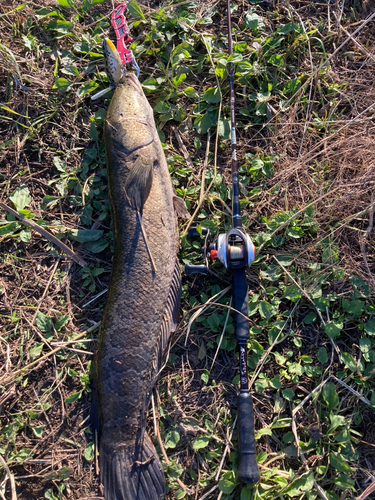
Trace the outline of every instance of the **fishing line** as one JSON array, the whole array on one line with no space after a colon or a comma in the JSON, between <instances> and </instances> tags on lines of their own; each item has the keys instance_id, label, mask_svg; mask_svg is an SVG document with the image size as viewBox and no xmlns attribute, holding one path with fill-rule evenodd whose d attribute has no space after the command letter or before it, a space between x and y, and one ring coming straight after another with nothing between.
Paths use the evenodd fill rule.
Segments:
<instances>
[{"instance_id":1,"label":"fishing line","mask_svg":"<svg viewBox=\"0 0 375 500\"><path fill-rule=\"evenodd\" d=\"M232 174L233 196L232 204L233 208L233 227L242 228L242 223L240 214L239 191L238 171L237 156L236 127L235 116L235 96L234 83L235 65L231 60L233 53L233 43L232 45L230 0L227 0L227 15L228 37L228 47L229 59L227 63L227 72L230 82L230 106L231 128L232 161Z\"/></svg>"}]
</instances>

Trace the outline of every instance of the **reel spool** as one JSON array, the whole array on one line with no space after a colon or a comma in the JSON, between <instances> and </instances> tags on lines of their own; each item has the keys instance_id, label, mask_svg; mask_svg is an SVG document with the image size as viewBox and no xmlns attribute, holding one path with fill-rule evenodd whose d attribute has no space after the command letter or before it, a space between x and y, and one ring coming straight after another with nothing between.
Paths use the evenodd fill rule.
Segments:
<instances>
[{"instance_id":1,"label":"reel spool","mask_svg":"<svg viewBox=\"0 0 375 500\"><path fill-rule=\"evenodd\" d=\"M202 228L201 234L194 227L189 230L188 237L191 239L196 239L202 236L206 237L203 249L206 265L185 265L185 273L188 275L196 273L207 273L209 270L209 261L212 262L219 260L225 268L234 270L250 266L254 261L256 257L256 249L250 237L246 232L239 228L233 228L225 233L219 235L216 244L210 243L211 237L208 229Z\"/></svg>"}]
</instances>

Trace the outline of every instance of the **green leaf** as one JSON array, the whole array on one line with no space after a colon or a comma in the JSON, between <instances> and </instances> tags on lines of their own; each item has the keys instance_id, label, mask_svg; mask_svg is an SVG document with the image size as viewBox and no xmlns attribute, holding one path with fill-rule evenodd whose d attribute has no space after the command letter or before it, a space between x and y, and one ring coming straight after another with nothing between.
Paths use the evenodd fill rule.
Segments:
<instances>
[{"instance_id":1,"label":"green leaf","mask_svg":"<svg viewBox=\"0 0 375 500\"><path fill-rule=\"evenodd\" d=\"M271 429L266 427L267 428L263 428L257 431L255 438L257 440L264 435L272 436L272 431Z\"/></svg>"},{"instance_id":2,"label":"green leaf","mask_svg":"<svg viewBox=\"0 0 375 500\"><path fill-rule=\"evenodd\" d=\"M342 455L333 451L331 451L329 455L329 457L330 465L334 468L340 472L349 473L355 471L348 464Z\"/></svg>"},{"instance_id":3,"label":"green leaf","mask_svg":"<svg viewBox=\"0 0 375 500\"><path fill-rule=\"evenodd\" d=\"M274 353L275 359L278 364L283 366L285 364L286 360L286 358L279 353L275 352Z\"/></svg>"},{"instance_id":4,"label":"green leaf","mask_svg":"<svg viewBox=\"0 0 375 500\"><path fill-rule=\"evenodd\" d=\"M171 449L175 448L180 440L180 435L179 431L175 428L170 428L167 433L165 437L164 443L164 447L167 449L171 448Z\"/></svg>"},{"instance_id":5,"label":"green leaf","mask_svg":"<svg viewBox=\"0 0 375 500\"><path fill-rule=\"evenodd\" d=\"M268 379L264 378L260 378L256 380L255 384L255 388L256 392L263 393L263 392L268 386Z\"/></svg>"},{"instance_id":6,"label":"green leaf","mask_svg":"<svg viewBox=\"0 0 375 500\"><path fill-rule=\"evenodd\" d=\"M64 400L65 403L68 404L72 403L79 399L80 399L81 395L82 395L82 391L77 392L73 393Z\"/></svg>"},{"instance_id":7,"label":"green leaf","mask_svg":"<svg viewBox=\"0 0 375 500\"><path fill-rule=\"evenodd\" d=\"M3 225L5 226L0 226L0 237L14 234L21 226L19 223L16 222L12 222L8 224Z\"/></svg>"},{"instance_id":8,"label":"green leaf","mask_svg":"<svg viewBox=\"0 0 375 500\"><path fill-rule=\"evenodd\" d=\"M44 494L44 498L47 500L60 500L54 494L52 488L50 488L46 490Z\"/></svg>"},{"instance_id":9,"label":"green leaf","mask_svg":"<svg viewBox=\"0 0 375 500\"><path fill-rule=\"evenodd\" d=\"M180 74L173 78L173 82L176 88L186 79L186 73L180 73Z\"/></svg>"},{"instance_id":10,"label":"green leaf","mask_svg":"<svg viewBox=\"0 0 375 500\"><path fill-rule=\"evenodd\" d=\"M329 307L329 301L327 298L323 297L319 297L313 300L313 301L316 306L320 311L325 312L326 312L326 308Z\"/></svg>"},{"instance_id":11,"label":"green leaf","mask_svg":"<svg viewBox=\"0 0 375 500\"><path fill-rule=\"evenodd\" d=\"M55 82L52 88L57 90L62 93L66 93L71 85L72 85L72 82L71 82L65 78L58 78Z\"/></svg>"},{"instance_id":12,"label":"green leaf","mask_svg":"<svg viewBox=\"0 0 375 500\"><path fill-rule=\"evenodd\" d=\"M238 53L232 53L228 58L228 63L237 63L241 62L243 58L242 54Z\"/></svg>"},{"instance_id":13,"label":"green leaf","mask_svg":"<svg viewBox=\"0 0 375 500\"><path fill-rule=\"evenodd\" d=\"M344 474L340 474L334 481L335 485L342 491L352 489L355 493L355 481L349 478L348 476Z\"/></svg>"},{"instance_id":14,"label":"green leaf","mask_svg":"<svg viewBox=\"0 0 375 500\"><path fill-rule=\"evenodd\" d=\"M53 323L51 319L50 318L39 311L37 313L36 320L36 324L40 331L44 333L53 333Z\"/></svg>"},{"instance_id":15,"label":"green leaf","mask_svg":"<svg viewBox=\"0 0 375 500\"><path fill-rule=\"evenodd\" d=\"M76 6L74 0L57 0L62 7L70 7L72 8Z\"/></svg>"},{"instance_id":16,"label":"green leaf","mask_svg":"<svg viewBox=\"0 0 375 500\"><path fill-rule=\"evenodd\" d=\"M69 478L73 472L73 469L72 469L68 467L63 467L58 471L56 479L64 480L65 479ZM61 489L61 486L60 487Z\"/></svg>"},{"instance_id":17,"label":"green leaf","mask_svg":"<svg viewBox=\"0 0 375 500\"><path fill-rule=\"evenodd\" d=\"M346 424L346 420L344 416L338 415L331 413L329 416L330 424L331 424L329 428L328 433L331 433L339 427L345 426Z\"/></svg>"},{"instance_id":18,"label":"green leaf","mask_svg":"<svg viewBox=\"0 0 375 500\"><path fill-rule=\"evenodd\" d=\"M268 321L269 321L272 316L276 315L278 311L278 307L271 304L265 301L261 301L259 305L259 309L260 315Z\"/></svg>"},{"instance_id":19,"label":"green leaf","mask_svg":"<svg viewBox=\"0 0 375 500\"><path fill-rule=\"evenodd\" d=\"M366 337L362 337L360 340L359 344L360 348L363 353L367 353L370 351L372 343L371 340Z\"/></svg>"},{"instance_id":20,"label":"green leaf","mask_svg":"<svg viewBox=\"0 0 375 500\"><path fill-rule=\"evenodd\" d=\"M70 235L71 239L79 242L80 243L85 243L99 240L102 236L103 234L103 230L87 230L74 229L70 230Z\"/></svg>"},{"instance_id":21,"label":"green leaf","mask_svg":"<svg viewBox=\"0 0 375 500\"><path fill-rule=\"evenodd\" d=\"M209 444L210 440L209 438L204 436L205 437L200 437L196 438L192 445L194 450L198 450L204 448Z\"/></svg>"},{"instance_id":22,"label":"green leaf","mask_svg":"<svg viewBox=\"0 0 375 500\"><path fill-rule=\"evenodd\" d=\"M32 430L34 434L37 438L41 438L43 434L44 426L38 426L36 427L32 427Z\"/></svg>"},{"instance_id":23,"label":"green leaf","mask_svg":"<svg viewBox=\"0 0 375 500\"><path fill-rule=\"evenodd\" d=\"M212 331L215 332L219 331L220 323L220 317L215 313L213 314L207 318L207 322Z\"/></svg>"},{"instance_id":24,"label":"green leaf","mask_svg":"<svg viewBox=\"0 0 375 500\"><path fill-rule=\"evenodd\" d=\"M280 376L278 375L274 377L270 380L270 386L276 389L281 389L282 385L280 380Z\"/></svg>"},{"instance_id":25,"label":"green leaf","mask_svg":"<svg viewBox=\"0 0 375 500\"><path fill-rule=\"evenodd\" d=\"M266 270L262 271L260 271L262 279L265 279L271 281L276 281L280 278L281 274L281 270L279 266L273 265L269 265Z\"/></svg>"},{"instance_id":26,"label":"green leaf","mask_svg":"<svg viewBox=\"0 0 375 500\"><path fill-rule=\"evenodd\" d=\"M307 365L304 367L306 375L311 378L321 375L322 371L322 367L320 366L315 366Z\"/></svg>"},{"instance_id":27,"label":"green leaf","mask_svg":"<svg viewBox=\"0 0 375 500\"><path fill-rule=\"evenodd\" d=\"M159 114L164 114L169 112L171 108L171 105L167 102L163 101L159 101L154 107L154 112L161 113Z\"/></svg>"},{"instance_id":28,"label":"green leaf","mask_svg":"<svg viewBox=\"0 0 375 500\"><path fill-rule=\"evenodd\" d=\"M327 351L324 347L320 347L322 348L319 348L317 357L320 363L325 364L327 361L328 363L328 356Z\"/></svg>"},{"instance_id":29,"label":"green leaf","mask_svg":"<svg viewBox=\"0 0 375 500\"><path fill-rule=\"evenodd\" d=\"M14 204L16 208L17 211L22 210L27 206L29 206L31 201L31 196L28 188L26 185L22 185L18 187L17 187L10 197L10 199Z\"/></svg>"},{"instance_id":30,"label":"green leaf","mask_svg":"<svg viewBox=\"0 0 375 500\"><path fill-rule=\"evenodd\" d=\"M25 448L23 448L18 451L16 456L15 457L15 458L18 463L22 463L26 460L31 458L33 454L33 451L29 449Z\"/></svg>"},{"instance_id":31,"label":"green leaf","mask_svg":"<svg viewBox=\"0 0 375 500\"><path fill-rule=\"evenodd\" d=\"M214 123L209 113L207 112L201 117L199 117L195 120L194 125L196 129L199 134L206 134L209 128L211 128L214 124Z\"/></svg>"},{"instance_id":32,"label":"green leaf","mask_svg":"<svg viewBox=\"0 0 375 500\"><path fill-rule=\"evenodd\" d=\"M71 8L75 6L75 2L72 0L57 0L60 5L64 7L71 7Z\"/></svg>"},{"instance_id":33,"label":"green leaf","mask_svg":"<svg viewBox=\"0 0 375 500\"><path fill-rule=\"evenodd\" d=\"M91 442L87 444L84 451L84 457L87 461L91 462L94 458L94 454L95 448L94 442Z\"/></svg>"},{"instance_id":34,"label":"green leaf","mask_svg":"<svg viewBox=\"0 0 375 500\"><path fill-rule=\"evenodd\" d=\"M317 316L315 312L313 311L312 311L308 313L304 319L304 324L308 325L312 323L316 320Z\"/></svg>"},{"instance_id":35,"label":"green leaf","mask_svg":"<svg viewBox=\"0 0 375 500\"><path fill-rule=\"evenodd\" d=\"M246 26L250 29L254 31L258 29L259 28L263 28L264 26L264 22L262 17L255 13L248 12L246 15L246 21L245 19Z\"/></svg>"},{"instance_id":36,"label":"green leaf","mask_svg":"<svg viewBox=\"0 0 375 500\"><path fill-rule=\"evenodd\" d=\"M294 440L294 435L292 431L288 431L287 433L283 435L283 442L287 444L292 443Z\"/></svg>"},{"instance_id":37,"label":"green leaf","mask_svg":"<svg viewBox=\"0 0 375 500\"><path fill-rule=\"evenodd\" d=\"M374 335L375 335L375 318L372 318L371 320L364 324L364 329L367 334L371 336Z\"/></svg>"},{"instance_id":38,"label":"green leaf","mask_svg":"<svg viewBox=\"0 0 375 500\"><path fill-rule=\"evenodd\" d=\"M187 88L183 90L183 92L187 97L191 98L195 98L195 91L193 87L187 87Z\"/></svg>"},{"instance_id":39,"label":"green leaf","mask_svg":"<svg viewBox=\"0 0 375 500\"><path fill-rule=\"evenodd\" d=\"M161 86L155 78L151 78L146 80L142 83L142 85L143 87L149 90L156 90Z\"/></svg>"},{"instance_id":40,"label":"green leaf","mask_svg":"<svg viewBox=\"0 0 375 500\"><path fill-rule=\"evenodd\" d=\"M341 354L345 365L353 372L356 372L357 370L357 363L352 356L348 353L345 353L345 352Z\"/></svg>"},{"instance_id":41,"label":"green leaf","mask_svg":"<svg viewBox=\"0 0 375 500\"><path fill-rule=\"evenodd\" d=\"M365 305L363 301L357 299L349 302L345 301L343 301L343 309L350 314L354 315L355 316L359 316L363 310Z\"/></svg>"},{"instance_id":42,"label":"green leaf","mask_svg":"<svg viewBox=\"0 0 375 500\"><path fill-rule=\"evenodd\" d=\"M41 206L40 204L41 209L47 211L57 205L61 197L55 196L47 195L42 199Z\"/></svg>"},{"instance_id":43,"label":"green leaf","mask_svg":"<svg viewBox=\"0 0 375 500\"><path fill-rule=\"evenodd\" d=\"M146 20L146 19L139 4L134 0L131 0L128 5L127 8L128 11L131 16L136 18L139 19Z\"/></svg>"},{"instance_id":44,"label":"green leaf","mask_svg":"<svg viewBox=\"0 0 375 500\"><path fill-rule=\"evenodd\" d=\"M302 25L291 22L290 23L284 24L282 24L278 27L277 32L281 34L287 34L292 31L297 31L298 33L302 33L303 31Z\"/></svg>"},{"instance_id":45,"label":"green leaf","mask_svg":"<svg viewBox=\"0 0 375 500\"><path fill-rule=\"evenodd\" d=\"M29 350L29 356L30 362L31 362L38 358L40 355L42 351L44 344L45 343L34 343L32 347Z\"/></svg>"},{"instance_id":46,"label":"green leaf","mask_svg":"<svg viewBox=\"0 0 375 500\"><path fill-rule=\"evenodd\" d=\"M224 139L227 140L231 139L231 124L230 119L221 119L218 126L219 128L219 136Z\"/></svg>"},{"instance_id":47,"label":"green leaf","mask_svg":"<svg viewBox=\"0 0 375 500\"><path fill-rule=\"evenodd\" d=\"M287 417L280 417L276 416L271 426L272 429L286 428L290 427L292 423L292 419Z\"/></svg>"},{"instance_id":48,"label":"green leaf","mask_svg":"<svg viewBox=\"0 0 375 500\"><path fill-rule=\"evenodd\" d=\"M209 379L209 374L208 370L204 370L204 371L201 375L201 380L206 384L208 383Z\"/></svg>"},{"instance_id":49,"label":"green leaf","mask_svg":"<svg viewBox=\"0 0 375 500\"><path fill-rule=\"evenodd\" d=\"M93 253L99 253L101 252L109 246L109 241L105 240L107 239L102 239L90 245L89 250Z\"/></svg>"},{"instance_id":50,"label":"green leaf","mask_svg":"<svg viewBox=\"0 0 375 500\"><path fill-rule=\"evenodd\" d=\"M19 236L21 241L25 242L26 244L29 240L30 241L32 234L30 230L29 229L25 229L21 231Z\"/></svg>"},{"instance_id":51,"label":"green leaf","mask_svg":"<svg viewBox=\"0 0 375 500\"><path fill-rule=\"evenodd\" d=\"M301 228L297 227L292 227L287 229L286 234L288 236L296 239L300 238L304 236L304 232Z\"/></svg>"},{"instance_id":52,"label":"green leaf","mask_svg":"<svg viewBox=\"0 0 375 500\"><path fill-rule=\"evenodd\" d=\"M237 484L237 483L234 472L233 471L229 471L224 474L224 475L219 481L219 490L225 494L229 494L233 491Z\"/></svg>"},{"instance_id":53,"label":"green leaf","mask_svg":"<svg viewBox=\"0 0 375 500\"><path fill-rule=\"evenodd\" d=\"M216 87L210 87L204 92L203 96L204 100L208 103L216 103L220 102L221 98L220 88Z\"/></svg>"},{"instance_id":54,"label":"green leaf","mask_svg":"<svg viewBox=\"0 0 375 500\"><path fill-rule=\"evenodd\" d=\"M251 490L246 486L245 486L241 489L240 500L250 500L252 495L252 490Z\"/></svg>"},{"instance_id":55,"label":"green leaf","mask_svg":"<svg viewBox=\"0 0 375 500\"><path fill-rule=\"evenodd\" d=\"M283 491L283 495L286 495L290 497L295 497L300 496L304 493L313 490L314 484L314 475L312 469L310 471L304 474L294 481Z\"/></svg>"},{"instance_id":56,"label":"green leaf","mask_svg":"<svg viewBox=\"0 0 375 500\"><path fill-rule=\"evenodd\" d=\"M90 11L91 7L91 0L82 0L82 8L85 13L86 11L86 13Z\"/></svg>"},{"instance_id":57,"label":"green leaf","mask_svg":"<svg viewBox=\"0 0 375 500\"><path fill-rule=\"evenodd\" d=\"M45 7L35 11L35 14L37 18L40 18L54 16L61 16L61 15L57 9L50 10L49 8Z\"/></svg>"},{"instance_id":58,"label":"green leaf","mask_svg":"<svg viewBox=\"0 0 375 500\"><path fill-rule=\"evenodd\" d=\"M278 262L282 264L285 267L287 267L293 264L294 260L294 258L292 255L286 254L281 254L277 256L277 258Z\"/></svg>"},{"instance_id":59,"label":"green leaf","mask_svg":"<svg viewBox=\"0 0 375 500\"><path fill-rule=\"evenodd\" d=\"M175 491L174 498L178 500L179 500L186 497L187 493L183 489L179 488Z\"/></svg>"},{"instance_id":60,"label":"green leaf","mask_svg":"<svg viewBox=\"0 0 375 500\"><path fill-rule=\"evenodd\" d=\"M197 137L195 137L194 140L194 144L196 151L197 151L201 148L202 144L199 138Z\"/></svg>"},{"instance_id":61,"label":"green leaf","mask_svg":"<svg viewBox=\"0 0 375 500\"><path fill-rule=\"evenodd\" d=\"M283 295L283 297L288 299L292 301L292 302L296 302L302 297L302 293L300 289L300 288L295 285L290 285L288 286L287 286Z\"/></svg>"},{"instance_id":62,"label":"green leaf","mask_svg":"<svg viewBox=\"0 0 375 500\"><path fill-rule=\"evenodd\" d=\"M339 337L340 333L340 329L335 325L331 323L325 325L325 331L327 334L331 339L335 339Z\"/></svg>"},{"instance_id":63,"label":"green leaf","mask_svg":"<svg viewBox=\"0 0 375 500\"><path fill-rule=\"evenodd\" d=\"M333 382L327 382L324 386L322 392L323 399L324 399L327 404L329 409L331 410L337 406L339 402L339 398L336 391L335 386Z\"/></svg>"},{"instance_id":64,"label":"green leaf","mask_svg":"<svg viewBox=\"0 0 375 500\"><path fill-rule=\"evenodd\" d=\"M63 327L65 326L69 319L69 316L62 316L56 321L55 326L56 331L60 332Z\"/></svg>"},{"instance_id":65,"label":"green leaf","mask_svg":"<svg viewBox=\"0 0 375 500\"><path fill-rule=\"evenodd\" d=\"M287 388L282 391L282 396L289 401L292 401L295 395L295 393L291 388Z\"/></svg>"}]
</instances>

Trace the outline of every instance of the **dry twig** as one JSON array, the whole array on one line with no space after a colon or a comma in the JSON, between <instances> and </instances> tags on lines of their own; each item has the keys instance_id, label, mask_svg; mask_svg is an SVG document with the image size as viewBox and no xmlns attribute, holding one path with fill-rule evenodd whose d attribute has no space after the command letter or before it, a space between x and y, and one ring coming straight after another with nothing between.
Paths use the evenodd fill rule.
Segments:
<instances>
[{"instance_id":1,"label":"dry twig","mask_svg":"<svg viewBox=\"0 0 375 500\"><path fill-rule=\"evenodd\" d=\"M24 224L39 233L49 241L58 247L67 254L76 262L82 267L86 267L87 265L86 261L80 257L72 250L66 245L46 230L34 222L30 219L28 219L14 210L10 207L3 203L0 203L0 207L4 210L11 214L18 219Z\"/></svg>"},{"instance_id":2,"label":"dry twig","mask_svg":"<svg viewBox=\"0 0 375 500\"><path fill-rule=\"evenodd\" d=\"M0 456L0 461L10 481L10 485L11 489L12 500L17 500L17 496L16 491L15 482L13 474L11 473L9 468L1 454Z\"/></svg>"}]
</instances>

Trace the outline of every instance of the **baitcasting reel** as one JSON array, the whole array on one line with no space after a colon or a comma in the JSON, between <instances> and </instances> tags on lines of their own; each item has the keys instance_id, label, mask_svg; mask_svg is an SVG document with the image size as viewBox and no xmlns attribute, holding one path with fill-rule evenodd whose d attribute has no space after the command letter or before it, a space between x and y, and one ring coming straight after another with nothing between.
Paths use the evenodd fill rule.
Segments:
<instances>
[{"instance_id":1,"label":"baitcasting reel","mask_svg":"<svg viewBox=\"0 0 375 500\"><path fill-rule=\"evenodd\" d=\"M250 266L254 262L256 255L256 250L254 245L248 234L240 228L233 228L223 234L220 234L216 243L211 243L210 229L202 228L201 235L194 226L188 231L188 238L195 239L205 235L205 243L202 249L205 257L206 265L185 265L185 272L187 276L196 273L207 273L209 270L209 262L213 262L218 259L223 264L225 268L234 270Z\"/></svg>"}]
</instances>

